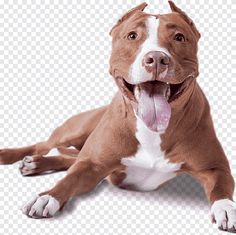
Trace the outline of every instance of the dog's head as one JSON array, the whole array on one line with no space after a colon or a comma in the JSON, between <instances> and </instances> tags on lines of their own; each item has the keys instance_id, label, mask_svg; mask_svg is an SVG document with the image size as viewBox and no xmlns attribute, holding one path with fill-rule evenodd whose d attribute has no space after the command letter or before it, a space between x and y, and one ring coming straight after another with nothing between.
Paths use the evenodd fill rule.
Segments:
<instances>
[{"instance_id":1,"label":"dog's head","mask_svg":"<svg viewBox=\"0 0 236 235\"><path fill-rule=\"evenodd\" d=\"M164 131L168 125L171 111L170 107L170 103L175 102L188 88L189 81L198 75L197 45L200 35L193 22L182 10L175 6L173 2L169 1L172 12L168 14L159 15L148 14L143 11L147 4L143 3L132 9L123 16L112 29L110 33L112 37L112 52L110 60L110 72L114 78L124 96L131 100L135 107L136 113L146 124L149 128L155 131Z\"/></svg>"}]
</instances>

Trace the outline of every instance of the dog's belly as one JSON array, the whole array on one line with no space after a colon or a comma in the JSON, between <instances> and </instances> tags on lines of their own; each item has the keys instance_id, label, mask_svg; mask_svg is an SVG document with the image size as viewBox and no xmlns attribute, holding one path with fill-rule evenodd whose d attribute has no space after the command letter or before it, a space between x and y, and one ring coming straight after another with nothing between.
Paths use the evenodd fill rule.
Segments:
<instances>
[{"instance_id":1,"label":"dog's belly","mask_svg":"<svg viewBox=\"0 0 236 235\"><path fill-rule=\"evenodd\" d=\"M125 167L125 171L126 177L122 182L121 187L130 188L143 191L148 191L156 189L160 185L167 181L176 176L176 172L181 168L182 163L173 163L169 162L169 160L165 158L164 151L163 153L160 146L161 142L160 133L154 132L147 128L143 122L137 117L137 130L136 137L140 144L138 150L134 156L126 157L121 160L121 162Z\"/></svg>"}]
</instances>

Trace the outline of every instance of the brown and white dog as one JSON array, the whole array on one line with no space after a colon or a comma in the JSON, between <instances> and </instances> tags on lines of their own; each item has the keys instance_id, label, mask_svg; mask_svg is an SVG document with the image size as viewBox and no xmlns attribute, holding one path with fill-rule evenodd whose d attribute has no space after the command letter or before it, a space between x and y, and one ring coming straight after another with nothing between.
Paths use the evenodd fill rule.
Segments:
<instances>
[{"instance_id":1,"label":"brown and white dog","mask_svg":"<svg viewBox=\"0 0 236 235\"><path fill-rule=\"evenodd\" d=\"M198 75L197 45L200 35L193 22L187 15L170 1L171 13L160 15L147 14L143 12L147 4L143 3L127 12L117 23L111 31L112 41L112 52L110 60L110 72L119 87L119 91L110 104L105 107L82 113L69 119L61 126L55 130L47 141L26 147L0 150L0 163L9 164L21 160L20 170L23 175L33 175L52 170L68 170L68 174L49 191L41 193L23 207L23 213L34 218L41 218L53 216L72 197L92 190L98 183L104 179L122 188L146 191L157 189L162 184L183 172L193 175L202 185L211 204L211 212L212 218L219 228L227 231L236 232L236 205L233 201L234 182L227 159L217 138L214 129L207 100L195 79Z\"/></svg>"}]
</instances>

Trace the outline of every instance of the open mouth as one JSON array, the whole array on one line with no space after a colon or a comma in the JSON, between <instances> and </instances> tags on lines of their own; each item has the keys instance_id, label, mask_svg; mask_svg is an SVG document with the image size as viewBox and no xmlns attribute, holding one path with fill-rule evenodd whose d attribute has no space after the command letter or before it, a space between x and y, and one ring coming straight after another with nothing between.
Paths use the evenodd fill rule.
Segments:
<instances>
[{"instance_id":1,"label":"open mouth","mask_svg":"<svg viewBox=\"0 0 236 235\"><path fill-rule=\"evenodd\" d=\"M159 81L148 81L143 83L137 84L134 85L127 82L123 79L123 83L125 86L134 97L135 97L135 89L140 89L141 86L149 85L153 87L154 90L156 86L157 87L165 87L165 96L168 102L170 103L178 99L184 91L186 87L186 81L176 84L172 84Z\"/></svg>"},{"instance_id":2,"label":"open mouth","mask_svg":"<svg viewBox=\"0 0 236 235\"><path fill-rule=\"evenodd\" d=\"M133 85L127 82L123 78L119 78L117 81L119 86L124 94L129 98L137 103L137 110L135 110L137 116L142 119L142 120L150 130L163 133L168 126L170 120L171 114L171 110L170 103L178 99L182 95L184 91L187 86L187 80L181 83L177 84L172 84L159 81L149 81Z\"/></svg>"}]
</instances>

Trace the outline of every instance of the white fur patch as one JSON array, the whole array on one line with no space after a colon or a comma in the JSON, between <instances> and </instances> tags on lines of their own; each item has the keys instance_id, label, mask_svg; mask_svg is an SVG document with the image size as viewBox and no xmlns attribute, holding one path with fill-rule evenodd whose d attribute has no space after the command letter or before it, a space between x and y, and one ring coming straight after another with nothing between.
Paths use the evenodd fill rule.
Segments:
<instances>
[{"instance_id":1,"label":"white fur patch","mask_svg":"<svg viewBox=\"0 0 236 235\"><path fill-rule=\"evenodd\" d=\"M216 223L218 227L220 227L225 230L228 229L232 230L233 228L236 232L236 203L228 199L220 199L222 200L218 200L213 203L211 209L211 215L213 219Z\"/></svg>"},{"instance_id":2,"label":"white fur patch","mask_svg":"<svg viewBox=\"0 0 236 235\"><path fill-rule=\"evenodd\" d=\"M44 218L53 216L60 208L60 205L58 201L53 197L49 195L44 195L42 196L38 196L34 198L23 206L22 208L22 212L30 217L35 218Z\"/></svg>"},{"instance_id":3,"label":"white fur patch","mask_svg":"<svg viewBox=\"0 0 236 235\"><path fill-rule=\"evenodd\" d=\"M137 130L136 137L140 144L139 148L135 156L127 157L122 159L120 162L126 166L126 177L122 184L125 185L132 185L139 190L144 191L148 191L156 189L158 186L176 176L175 171L179 170L182 164L183 163L171 163L166 159L164 158L164 154L161 150L160 145L161 141L160 137L160 133L152 131L148 129L141 119L137 116Z\"/></svg>"},{"instance_id":4,"label":"white fur patch","mask_svg":"<svg viewBox=\"0 0 236 235\"><path fill-rule=\"evenodd\" d=\"M19 167L25 167L30 170L35 169L36 167L35 161L34 163L33 161L33 157L31 156L28 156L24 157L24 158L20 163Z\"/></svg>"},{"instance_id":5,"label":"white fur patch","mask_svg":"<svg viewBox=\"0 0 236 235\"><path fill-rule=\"evenodd\" d=\"M25 176L33 173L34 171L37 167L36 162L35 164L34 160L32 156L27 156L21 161L20 161L19 165L19 169L22 175Z\"/></svg>"},{"instance_id":6,"label":"white fur patch","mask_svg":"<svg viewBox=\"0 0 236 235\"><path fill-rule=\"evenodd\" d=\"M53 148L45 155L43 156L48 157L58 156L62 154L58 151L58 149L57 148ZM69 146L71 147L67 147L67 149L77 149L73 146Z\"/></svg>"},{"instance_id":7,"label":"white fur patch","mask_svg":"<svg viewBox=\"0 0 236 235\"><path fill-rule=\"evenodd\" d=\"M62 155L61 154L58 150L57 148L52 148L45 156L44 154L45 157L56 156Z\"/></svg>"},{"instance_id":8,"label":"white fur patch","mask_svg":"<svg viewBox=\"0 0 236 235\"><path fill-rule=\"evenodd\" d=\"M73 146L69 146L71 147L67 147L67 149L71 149L78 150Z\"/></svg>"},{"instance_id":9,"label":"white fur patch","mask_svg":"<svg viewBox=\"0 0 236 235\"><path fill-rule=\"evenodd\" d=\"M152 51L160 51L165 53L169 56L170 56L169 52L164 48L160 47L158 41L158 37L159 19L153 16L150 16L147 21L146 24L147 32L148 30L148 35L146 39L142 45L138 54L132 66L131 65L130 73L131 83L134 84L147 81L151 79L152 78L152 74L147 72L145 68L142 65L142 61L145 54ZM165 73L168 71L164 71ZM164 75L165 74L161 75L164 76Z\"/></svg>"}]
</instances>

